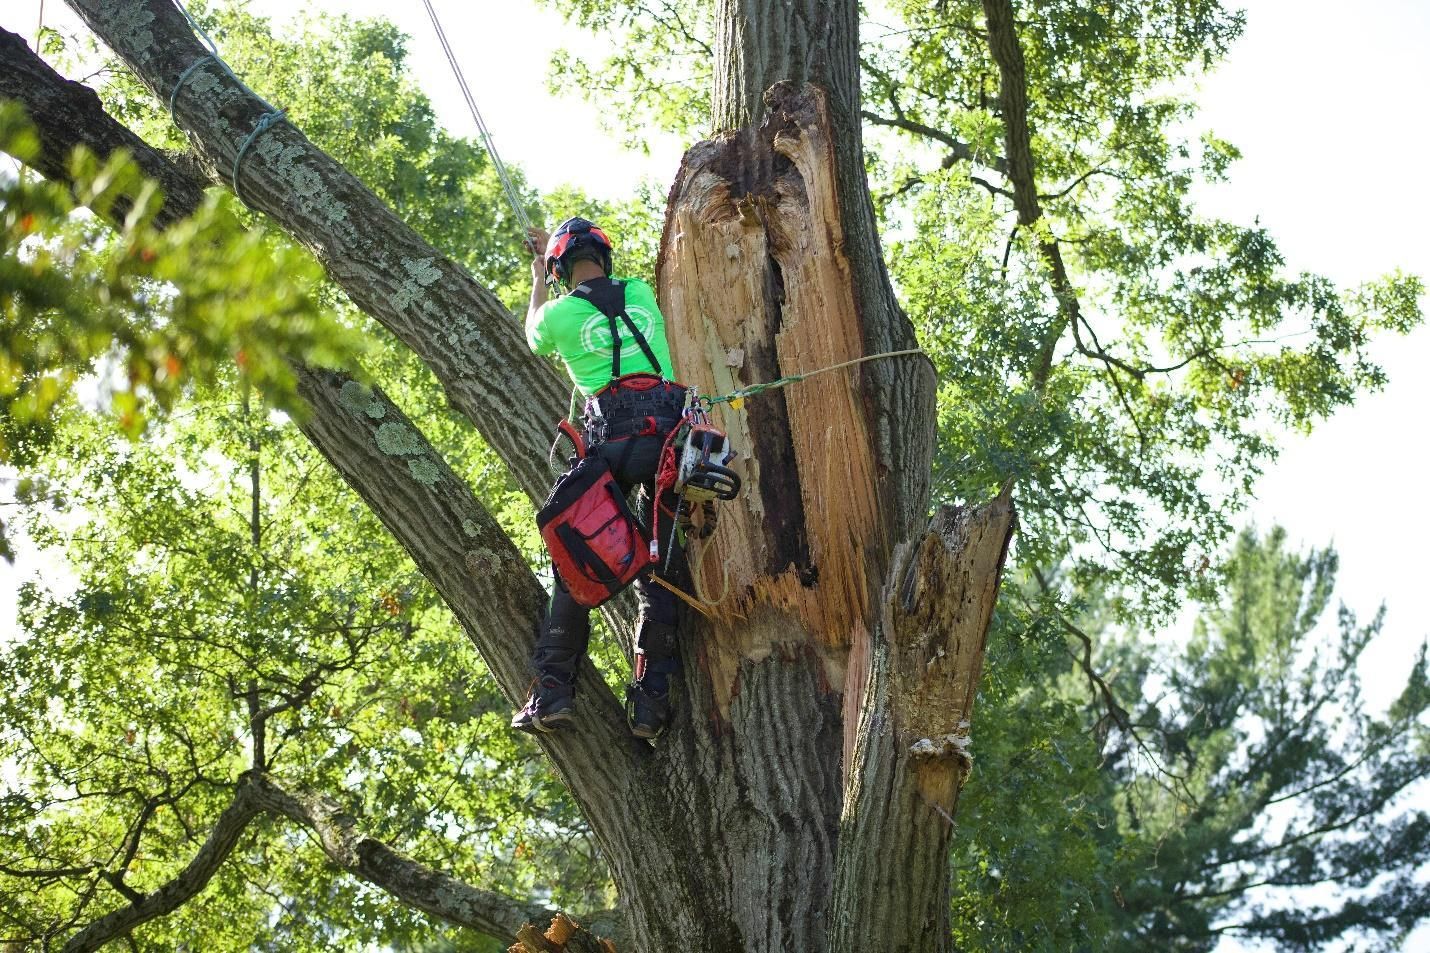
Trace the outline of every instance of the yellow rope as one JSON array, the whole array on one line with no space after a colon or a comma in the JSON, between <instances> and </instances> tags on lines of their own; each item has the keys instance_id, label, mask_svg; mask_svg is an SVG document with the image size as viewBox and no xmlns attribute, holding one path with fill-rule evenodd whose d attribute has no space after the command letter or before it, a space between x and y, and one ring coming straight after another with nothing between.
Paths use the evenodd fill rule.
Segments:
<instances>
[{"instance_id":1,"label":"yellow rope","mask_svg":"<svg viewBox=\"0 0 1430 953\"><path fill-rule=\"evenodd\" d=\"M920 354L924 353L920 347L904 350L867 355L804 373L785 376L770 382L750 385L725 395L709 396L702 396L701 400L709 407L721 403L733 403L737 409L746 397L757 395L766 391L780 389L794 383L816 376L858 364L879 359Z\"/></svg>"}]
</instances>

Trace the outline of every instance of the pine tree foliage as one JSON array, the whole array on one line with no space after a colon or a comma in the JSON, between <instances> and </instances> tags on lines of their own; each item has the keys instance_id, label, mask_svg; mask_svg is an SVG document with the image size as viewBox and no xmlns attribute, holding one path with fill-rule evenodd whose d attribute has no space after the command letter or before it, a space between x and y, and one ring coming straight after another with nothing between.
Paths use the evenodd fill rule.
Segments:
<instances>
[{"instance_id":1,"label":"pine tree foliage","mask_svg":"<svg viewBox=\"0 0 1430 953\"><path fill-rule=\"evenodd\" d=\"M1367 650L1383 632L1384 610L1365 622L1333 598L1337 559L1333 549L1296 553L1280 529L1240 535L1229 557L1226 590L1199 608L1189 637L1122 629L1111 621L1105 599L1084 600L1077 624L1039 631L1041 586L1030 579L1021 613L1009 620L983 695L991 729L959 818L966 835L955 846L957 928L966 949L1213 950L1225 935L1287 951L1319 950L1348 939L1359 948L1394 949L1430 911L1417 879L1430 853L1430 820L1422 802L1430 767L1430 697L1424 646L1409 671L1395 674L1393 701L1384 713L1368 710L1361 692Z\"/></svg>"}]
</instances>

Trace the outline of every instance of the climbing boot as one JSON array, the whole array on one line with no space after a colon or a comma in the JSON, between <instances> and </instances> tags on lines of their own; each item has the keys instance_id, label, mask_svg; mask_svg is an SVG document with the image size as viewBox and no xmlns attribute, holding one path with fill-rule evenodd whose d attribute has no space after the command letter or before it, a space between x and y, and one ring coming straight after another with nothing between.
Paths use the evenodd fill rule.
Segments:
<instances>
[{"instance_id":1,"label":"climbing boot","mask_svg":"<svg viewBox=\"0 0 1430 953\"><path fill-rule=\"evenodd\" d=\"M542 675L534 681L527 700L511 721L512 728L530 733L549 733L577 723L574 696L574 682L564 680L552 675Z\"/></svg>"},{"instance_id":2,"label":"climbing boot","mask_svg":"<svg viewBox=\"0 0 1430 953\"><path fill-rule=\"evenodd\" d=\"M627 689L627 715L632 734L638 738L652 740L658 737L665 729L669 721L671 713L670 695L668 690L657 692L640 684L630 684Z\"/></svg>"}]
</instances>

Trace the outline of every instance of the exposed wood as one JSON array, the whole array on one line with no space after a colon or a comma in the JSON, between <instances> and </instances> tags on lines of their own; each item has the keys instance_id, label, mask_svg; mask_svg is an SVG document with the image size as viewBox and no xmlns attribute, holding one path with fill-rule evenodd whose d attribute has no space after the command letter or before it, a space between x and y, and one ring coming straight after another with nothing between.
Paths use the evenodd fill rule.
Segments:
<instances>
[{"instance_id":1,"label":"exposed wood","mask_svg":"<svg viewBox=\"0 0 1430 953\"><path fill-rule=\"evenodd\" d=\"M311 411L300 423L304 433L373 510L433 582L479 650L510 699L522 698L529 682L527 657L546 595L497 523L415 426L381 391L364 386L345 374L295 366L301 394ZM46 124L42 167L67 182L68 169L64 160L77 145L85 145L103 157L105 148L137 138L105 112L97 97L76 95L63 123L49 121L39 111L73 86L48 67L20 40L0 66L0 89L13 85L24 104ZM193 214L201 198L203 181L156 149L138 149L132 154L144 174L166 184L168 208L176 218ZM590 707L604 711L609 731L624 736L619 705L592 675ZM609 735L587 739L590 764L608 764L600 746L611 741ZM609 774L602 770L600 785L610 784Z\"/></svg>"},{"instance_id":2,"label":"exposed wood","mask_svg":"<svg viewBox=\"0 0 1430 953\"><path fill-rule=\"evenodd\" d=\"M702 591L718 594L728 568L730 595L710 626L687 632L676 724L654 747L629 739L610 693L582 696L583 731L544 741L580 803L622 894L634 951L937 949L946 942L948 822L964 769L959 732L969 713L1012 508L997 548L997 517L926 534L935 381L927 360L874 361L753 400L723 419L746 455L747 494L726 510L702 571ZM725 101L764 122L691 149L671 196L658 275L678 368L684 378L715 392L916 344L887 280L864 178L859 130L855 0L725 0L721 31L746 48ZM530 493L545 490L546 426L564 407L565 391L524 349L512 322L468 276L410 235L381 204L290 126L279 124L260 137L244 167L244 196L311 247L359 306L374 313L434 368L455 405L474 420ZM468 510L469 494L380 391L311 370L303 378L316 407L310 435L416 557L478 643L508 640L492 667L508 693L517 688L540 593L529 574L503 575L502 543ZM177 11L159 0L71 0L164 101L177 75L203 53ZM207 175L220 182L264 107L219 70L200 67L178 97L179 115ZM767 86L789 77L818 86Z\"/></svg>"},{"instance_id":3,"label":"exposed wood","mask_svg":"<svg viewBox=\"0 0 1430 953\"><path fill-rule=\"evenodd\" d=\"M768 111L783 109L781 90L817 86L825 98L829 140L834 143L832 192L838 197L837 217L827 224L839 232L860 322L863 353L872 354L917 347L911 323L899 307L888 278L864 166L858 50L859 6L856 0L720 0L716 5L717 30L715 84L712 94L713 129L757 128ZM918 534L927 518L933 440L935 377L930 361L897 364L880 362L864 367L862 393L868 425L875 443L880 509L891 540Z\"/></svg>"},{"instance_id":4,"label":"exposed wood","mask_svg":"<svg viewBox=\"0 0 1430 953\"><path fill-rule=\"evenodd\" d=\"M672 191L658 274L663 309L671 325L672 355L681 378L708 395L861 357L863 335L840 230L828 112L822 91L784 89L756 134L728 134L690 150ZM744 491L735 502L723 505L717 530L701 563L700 592L716 593L728 585L730 596L714 608L713 646L706 657L722 709L728 706L740 660L761 658L778 647L771 639L815 642L826 661L830 683L842 684L844 652L866 632L870 606L865 567L880 560L887 544L880 518L874 458L860 391L859 367L751 398L739 410L722 404L719 419L743 451ZM756 621L771 612L783 624Z\"/></svg>"},{"instance_id":5,"label":"exposed wood","mask_svg":"<svg viewBox=\"0 0 1430 953\"><path fill-rule=\"evenodd\" d=\"M551 925L544 933L532 924L525 924L517 934L517 943L509 948L508 953L616 953L616 945L610 941L600 938L563 914L557 914L551 921Z\"/></svg>"},{"instance_id":6,"label":"exposed wood","mask_svg":"<svg viewBox=\"0 0 1430 953\"><path fill-rule=\"evenodd\" d=\"M920 542L901 547L885 590L853 758L855 765L846 786L830 948L941 951L949 949L947 856L958 792L971 766L970 742L973 704L984 658L985 640L1013 527L1012 502L1005 495L981 507L941 510Z\"/></svg>"}]
</instances>

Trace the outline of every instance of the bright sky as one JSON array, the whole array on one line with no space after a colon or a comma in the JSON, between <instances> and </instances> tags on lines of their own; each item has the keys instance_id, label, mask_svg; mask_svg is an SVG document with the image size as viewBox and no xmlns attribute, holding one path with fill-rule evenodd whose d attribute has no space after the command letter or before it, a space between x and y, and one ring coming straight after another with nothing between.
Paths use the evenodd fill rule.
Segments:
<instances>
[{"instance_id":1,"label":"bright sky","mask_svg":"<svg viewBox=\"0 0 1430 953\"><path fill-rule=\"evenodd\" d=\"M1244 223L1257 216L1276 236L1292 268L1318 271L1344 283L1359 282L1395 266L1430 279L1430 191L1421 180L1430 146L1422 98L1430 88L1430 5L1421 0L1387 0L1351 5L1331 0L1249 0L1247 32L1220 71L1203 84L1202 124L1240 147L1245 157L1232 168L1232 183L1207 195L1203 208ZM1425 473L1430 402L1430 328L1386 343L1376 353L1390 374L1390 385L1319 427L1310 437L1288 437L1284 456L1263 481L1250 518L1262 528L1280 522L1305 546L1335 542L1341 556L1340 597L1366 617L1383 599L1388 605L1387 634L1363 670L1368 690L1383 704L1429 629L1425 607L1430 501ZM650 157L632 156L598 131L593 109L574 96L557 100L546 93L544 74L551 54L560 44L597 58L603 44L563 24L559 16L526 0L503 3L501 17L492 17L489 5L435 0L479 106L507 164L521 167L535 185L546 190L571 179L566 150L547 149L542 142L559 123L564 141L584 140L582 185L605 198L627 195L643 175L669 184L679 161L680 144L657 140ZM366 0L323 0L306 7L392 18L412 39L412 68L448 128L470 135L474 131L421 4ZM41 0L5 0L0 25L33 37ZM0 633L13 626L13 572L0 567ZM283 20L296 5L284 0L251 0L251 9ZM47 23L73 22L68 10L53 0L45 4Z\"/></svg>"}]
</instances>

